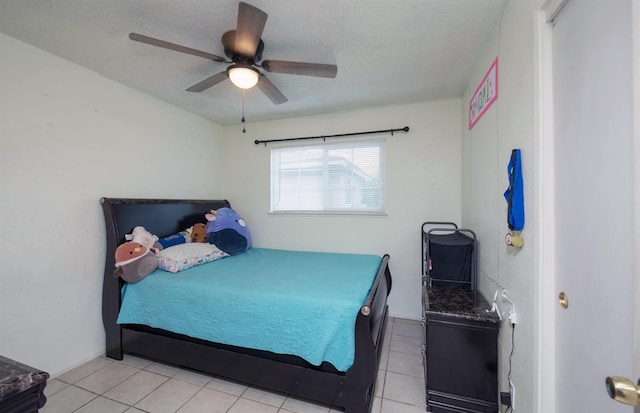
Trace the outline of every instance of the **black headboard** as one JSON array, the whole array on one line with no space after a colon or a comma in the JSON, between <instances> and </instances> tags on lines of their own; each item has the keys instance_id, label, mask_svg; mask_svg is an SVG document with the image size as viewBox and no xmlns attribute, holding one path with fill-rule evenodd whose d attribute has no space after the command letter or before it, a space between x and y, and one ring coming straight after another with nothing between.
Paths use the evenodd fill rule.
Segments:
<instances>
[{"instance_id":1,"label":"black headboard","mask_svg":"<svg viewBox=\"0 0 640 413\"><path fill-rule=\"evenodd\" d=\"M120 291L123 284L122 280L113 276L115 268L115 251L118 245L125 241L125 234L130 234L135 226L142 226L152 234L162 237L182 231L196 223L206 223L205 214L211 210L231 206L227 200L196 200L101 198L106 228L106 257L103 284L103 321L106 328L117 328L116 321L120 306ZM107 353L112 345L107 342Z\"/></svg>"},{"instance_id":2,"label":"black headboard","mask_svg":"<svg viewBox=\"0 0 640 413\"><path fill-rule=\"evenodd\" d=\"M124 235L130 233L135 226L142 226L153 234L162 237L182 231L196 223L207 223L204 214L213 209L231 206L227 200L180 200L158 199L130 199L102 198L101 202L107 227L107 238L113 236L118 245L125 241Z\"/></svg>"}]
</instances>

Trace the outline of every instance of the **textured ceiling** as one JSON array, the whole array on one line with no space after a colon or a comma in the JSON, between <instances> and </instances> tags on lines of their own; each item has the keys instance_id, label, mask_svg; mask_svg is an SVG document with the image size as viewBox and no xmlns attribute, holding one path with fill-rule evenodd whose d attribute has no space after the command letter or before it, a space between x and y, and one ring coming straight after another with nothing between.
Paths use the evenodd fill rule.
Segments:
<instances>
[{"instance_id":1,"label":"textured ceiling","mask_svg":"<svg viewBox=\"0 0 640 413\"><path fill-rule=\"evenodd\" d=\"M334 64L338 66L338 73L335 79L271 73L267 75L289 101L275 106L257 87L247 91L245 107L247 122L455 97L462 95L479 50L498 21L507 0L246 0L269 15L262 37L265 44L263 59L284 60ZM227 80L201 93L185 92L187 88L224 69L228 65L128 40L128 33L135 32L223 56L222 34L236 27L238 2L218 0L0 0L0 32L95 71L101 75L222 124L238 123L242 115L242 93Z\"/></svg>"}]
</instances>

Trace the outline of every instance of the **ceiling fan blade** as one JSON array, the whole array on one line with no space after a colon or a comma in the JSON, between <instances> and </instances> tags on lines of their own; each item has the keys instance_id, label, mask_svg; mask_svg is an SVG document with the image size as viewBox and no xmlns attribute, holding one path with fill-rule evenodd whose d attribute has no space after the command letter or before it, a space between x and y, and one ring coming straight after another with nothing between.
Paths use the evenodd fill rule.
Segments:
<instances>
[{"instance_id":1,"label":"ceiling fan blade","mask_svg":"<svg viewBox=\"0 0 640 413\"><path fill-rule=\"evenodd\" d=\"M263 74L261 74L259 81L257 85L262 92L276 105L278 105L287 102L288 100L272 82Z\"/></svg>"},{"instance_id":2,"label":"ceiling fan blade","mask_svg":"<svg viewBox=\"0 0 640 413\"><path fill-rule=\"evenodd\" d=\"M191 92L201 92L227 79L228 79L227 72L223 71L216 74L192 86L185 90Z\"/></svg>"},{"instance_id":3,"label":"ceiling fan blade","mask_svg":"<svg viewBox=\"0 0 640 413\"><path fill-rule=\"evenodd\" d=\"M331 78L335 78L337 74L337 66L335 65L310 63L287 61L271 60L264 60L261 65L266 71L276 73L282 73L320 77Z\"/></svg>"},{"instance_id":4,"label":"ceiling fan blade","mask_svg":"<svg viewBox=\"0 0 640 413\"><path fill-rule=\"evenodd\" d=\"M247 56L255 56L268 15L261 10L244 2L240 2L239 7L234 52Z\"/></svg>"},{"instance_id":5,"label":"ceiling fan blade","mask_svg":"<svg viewBox=\"0 0 640 413\"><path fill-rule=\"evenodd\" d=\"M136 33L130 33L128 37L132 40L168 49L201 57L212 60L218 62L225 62L226 60L220 56L175 44L161 40Z\"/></svg>"},{"instance_id":6,"label":"ceiling fan blade","mask_svg":"<svg viewBox=\"0 0 640 413\"><path fill-rule=\"evenodd\" d=\"M229 50L230 51L234 51L235 53L235 44L236 34L235 36L236 31L235 30L232 30L225 32L222 37L222 41L225 51Z\"/></svg>"}]
</instances>

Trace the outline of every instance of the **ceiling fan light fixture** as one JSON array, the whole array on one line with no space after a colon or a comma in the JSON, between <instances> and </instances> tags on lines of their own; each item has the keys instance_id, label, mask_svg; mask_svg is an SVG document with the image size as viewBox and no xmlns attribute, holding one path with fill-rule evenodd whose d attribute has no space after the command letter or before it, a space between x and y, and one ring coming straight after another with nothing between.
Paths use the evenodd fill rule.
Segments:
<instances>
[{"instance_id":1,"label":"ceiling fan light fixture","mask_svg":"<svg viewBox=\"0 0 640 413\"><path fill-rule=\"evenodd\" d=\"M260 75L259 71L250 65L235 64L228 67L227 72L229 78L234 85L240 88L245 89L250 89L258 83Z\"/></svg>"}]
</instances>

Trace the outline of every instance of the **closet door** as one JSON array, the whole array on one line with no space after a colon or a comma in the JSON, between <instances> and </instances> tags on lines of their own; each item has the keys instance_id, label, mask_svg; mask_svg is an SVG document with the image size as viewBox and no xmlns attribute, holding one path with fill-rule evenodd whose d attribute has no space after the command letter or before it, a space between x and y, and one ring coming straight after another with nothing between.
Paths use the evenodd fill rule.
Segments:
<instances>
[{"instance_id":1,"label":"closet door","mask_svg":"<svg viewBox=\"0 0 640 413\"><path fill-rule=\"evenodd\" d=\"M552 30L555 182L555 241L556 273L555 388L556 412L631 412L633 408L612 401L605 390L605 377L610 376L626 376L635 382L638 378L634 369L635 291L634 278L638 278L638 267L634 257L639 251L634 194L639 187L634 178L637 173L633 163L640 161L634 154L632 19L632 0L570 0L558 15Z\"/></svg>"}]
</instances>

